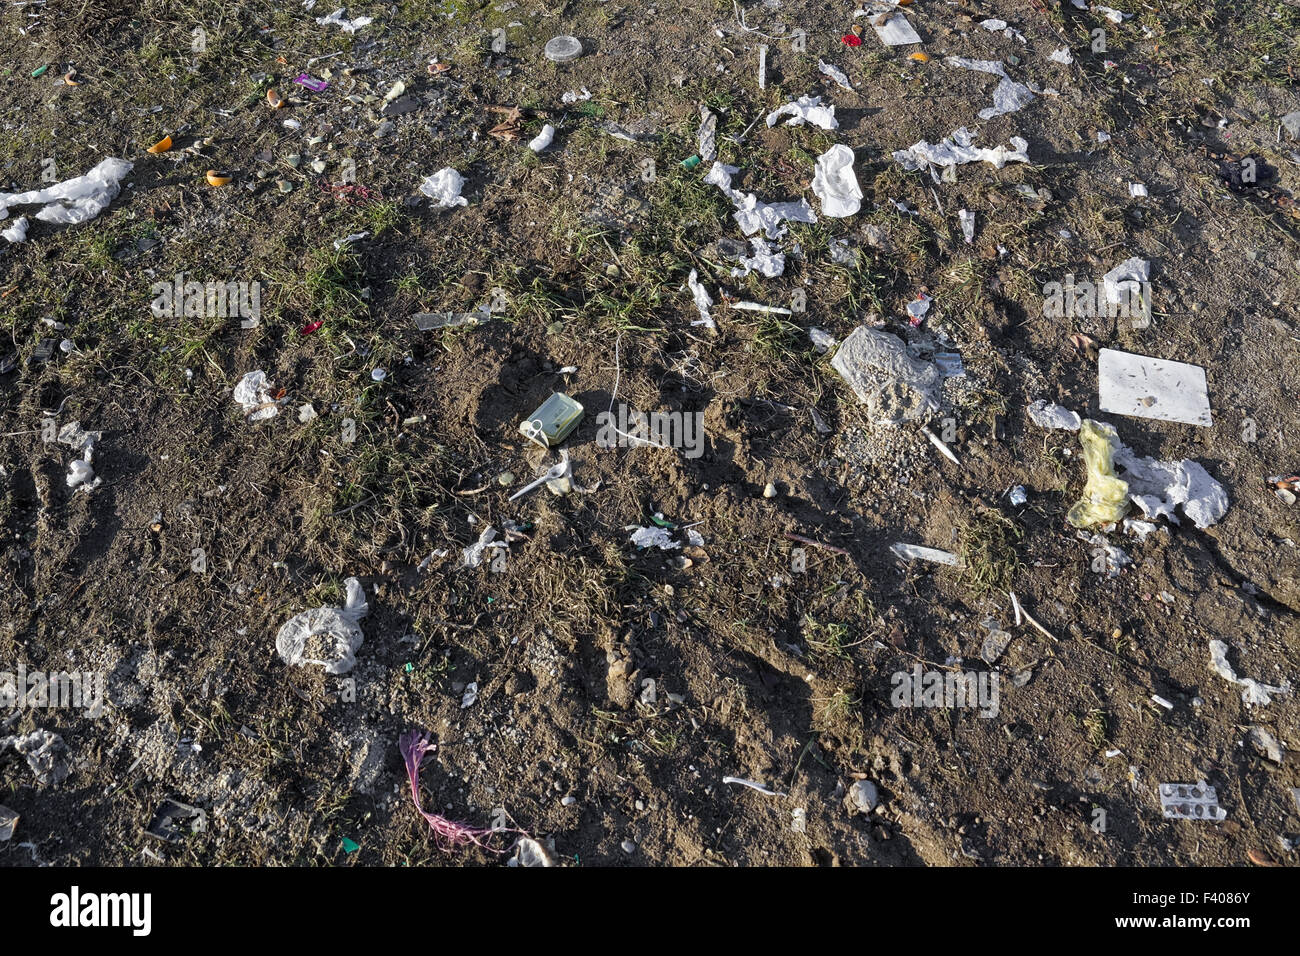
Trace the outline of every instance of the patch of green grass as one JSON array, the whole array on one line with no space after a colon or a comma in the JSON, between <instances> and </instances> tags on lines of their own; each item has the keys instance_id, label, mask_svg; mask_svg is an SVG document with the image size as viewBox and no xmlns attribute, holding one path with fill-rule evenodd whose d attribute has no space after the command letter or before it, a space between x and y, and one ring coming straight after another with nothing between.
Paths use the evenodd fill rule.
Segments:
<instances>
[{"instance_id":1,"label":"patch of green grass","mask_svg":"<svg viewBox=\"0 0 1300 956\"><path fill-rule=\"evenodd\" d=\"M1023 532L1013 520L993 508L982 508L959 527L960 554L964 560L963 579L976 594L1010 590L1014 576L1021 566L1015 545L1023 538Z\"/></svg>"}]
</instances>

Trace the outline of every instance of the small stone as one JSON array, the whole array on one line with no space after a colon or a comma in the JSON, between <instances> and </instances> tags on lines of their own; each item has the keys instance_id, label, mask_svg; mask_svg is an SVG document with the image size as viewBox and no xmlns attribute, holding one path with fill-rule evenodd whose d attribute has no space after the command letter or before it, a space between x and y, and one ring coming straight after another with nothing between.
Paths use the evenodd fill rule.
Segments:
<instances>
[{"instance_id":1,"label":"small stone","mask_svg":"<svg viewBox=\"0 0 1300 956\"><path fill-rule=\"evenodd\" d=\"M319 174L324 172L327 167L326 161L317 159L310 164L312 171Z\"/></svg>"},{"instance_id":2,"label":"small stone","mask_svg":"<svg viewBox=\"0 0 1300 956\"><path fill-rule=\"evenodd\" d=\"M778 493L777 489L774 483L768 482L763 491L763 496L768 499L775 498Z\"/></svg>"},{"instance_id":3,"label":"small stone","mask_svg":"<svg viewBox=\"0 0 1300 956\"><path fill-rule=\"evenodd\" d=\"M561 800L561 804L566 807L574 805L577 802L575 797L571 796L566 796Z\"/></svg>"},{"instance_id":4,"label":"small stone","mask_svg":"<svg viewBox=\"0 0 1300 956\"><path fill-rule=\"evenodd\" d=\"M636 844L628 839L621 842L621 847L624 852L630 855L634 853L636 849Z\"/></svg>"},{"instance_id":5,"label":"small stone","mask_svg":"<svg viewBox=\"0 0 1300 956\"><path fill-rule=\"evenodd\" d=\"M280 192L286 194L292 192L294 185L292 182L285 180L278 180L277 183Z\"/></svg>"},{"instance_id":6,"label":"small stone","mask_svg":"<svg viewBox=\"0 0 1300 956\"><path fill-rule=\"evenodd\" d=\"M286 159L286 161L291 167L296 168L300 166L302 162L302 158L301 154L295 153L289 155Z\"/></svg>"},{"instance_id":7,"label":"small stone","mask_svg":"<svg viewBox=\"0 0 1300 956\"><path fill-rule=\"evenodd\" d=\"M850 797L858 812L869 813L879 804L879 795L877 786L869 780L858 780L849 789Z\"/></svg>"},{"instance_id":8,"label":"small stone","mask_svg":"<svg viewBox=\"0 0 1300 956\"><path fill-rule=\"evenodd\" d=\"M516 479L514 473L510 471L503 471L498 477L497 481L502 486L507 487L513 484Z\"/></svg>"}]
</instances>

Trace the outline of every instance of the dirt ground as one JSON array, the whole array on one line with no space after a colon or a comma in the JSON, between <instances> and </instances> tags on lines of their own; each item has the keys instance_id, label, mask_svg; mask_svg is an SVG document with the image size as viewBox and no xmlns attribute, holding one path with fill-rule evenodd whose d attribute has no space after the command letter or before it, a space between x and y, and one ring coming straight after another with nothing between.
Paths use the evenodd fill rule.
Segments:
<instances>
[{"instance_id":1,"label":"dirt ground","mask_svg":"<svg viewBox=\"0 0 1300 956\"><path fill-rule=\"evenodd\" d=\"M0 751L0 803L20 817L0 865L501 865L515 853L515 831L448 848L414 809L398 737L426 730L435 746L420 774L423 808L469 826L523 831L559 865L1293 865L1300 840L1300 721L1293 692L1256 707L1210 666L1210 641L1223 640L1236 673L1279 687L1300 677L1300 515L1264 479L1298 470L1300 303L1300 146L1280 118L1299 109L1300 4L1122 3L1123 21L1067 3L918 1L902 8L924 43L888 48L849 3L411 0L346 8L374 21L352 33L317 21L332 5L45 0L0 10L0 191L21 192L80 175L110 155L135 163L118 197L93 221L68 227L32 220L26 243L0 243L0 602L0 672L78 670L104 675L104 710L0 709L0 739L50 730L62 739L67 779L43 782L13 746ZM1199 462L1227 491L1229 511L1208 529L1164 520L1142 538L1116 527L1099 545L1064 520L1085 485L1077 433L1039 428L1026 412L1040 398L1112 424L1138 455ZM837 142L852 147L864 201L857 215L788 226L783 275L731 277L744 236L697 154L701 104L717 114L718 161L738 168L736 186L769 202L808 198L816 159ZM963 360L928 425L961 462L944 459L915 421L878 425L808 336L816 327L841 340L864 323ZM1209 428L1100 412L1096 361L1071 340L1204 367L1214 416ZM360 580L370 607L354 669L340 676L281 660L275 634L299 611L342 604L346 577ZM1151 262L1152 322L1045 316L1044 284L1105 273L1130 256ZM152 288L175 277L261 284L261 321L251 330L227 315L157 316ZM639 411L702 413L704 450L597 446L598 414L621 403ZM587 410L566 448L577 490L508 496L558 459L522 436L518 425L556 390ZM1026 139L1029 163L959 165L954 183L907 171L891 154L966 126L986 148ZM893 675L916 669L998 675L998 710L895 706ZM1223 823L1163 819L1156 784L1205 781L1217 790ZM1020 110L980 120L999 78L944 64L945 56L997 61L1040 94ZM97 432L92 491L67 486L73 448L49 439L47 419ZM143 832L167 798L204 809L208 825L169 843ZM807 94L834 105L838 129L765 124L767 112ZM249 423L231 390L259 368L271 382L278 415ZM492 318L473 326L419 332L411 315L487 305ZM440 208L417 187L445 166L463 174L466 205ZM1261 186L1228 189L1222 153L1260 157ZM896 541L958 553L962 568L899 560ZM714 297L715 331L693 323L691 269ZM475 569L461 559L489 525L507 542ZM581 39L582 57L556 65L541 48L562 33ZM659 521L676 547L637 548L630 533ZM980 657L991 626L1011 639L992 665ZM916 327L904 309L924 289L932 307ZM549 122L558 132L541 154L526 146ZM847 73L852 92L819 71L819 59ZM737 300L790 307L789 314L740 310ZM878 788L874 808L854 804L864 779ZM957 210L975 213L974 241L964 241ZM293 82L303 72L330 84L318 93ZM1042 629L1016 621L1010 591ZM1132 559L1107 566L1104 544Z\"/></svg>"}]
</instances>

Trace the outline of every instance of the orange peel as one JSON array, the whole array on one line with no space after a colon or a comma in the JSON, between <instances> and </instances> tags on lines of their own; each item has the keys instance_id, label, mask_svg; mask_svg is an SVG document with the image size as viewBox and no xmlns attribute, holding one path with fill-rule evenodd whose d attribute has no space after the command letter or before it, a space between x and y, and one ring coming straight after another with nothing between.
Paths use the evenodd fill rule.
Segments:
<instances>
[{"instance_id":1,"label":"orange peel","mask_svg":"<svg viewBox=\"0 0 1300 956\"><path fill-rule=\"evenodd\" d=\"M160 154L170 150L173 144L171 137L167 135L151 146L147 148L147 152L153 154Z\"/></svg>"},{"instance_id":2,"label":"orange peel","mask_svg":"<svg viewBox=\"0 0 1300 956\"><path fill-rule=\"evenodd\" d=\"M206 180L211 186L218 187L228 185L233 177L227 172L213 169L209 169L206 174Z\"/></svg>"}]
</instances>

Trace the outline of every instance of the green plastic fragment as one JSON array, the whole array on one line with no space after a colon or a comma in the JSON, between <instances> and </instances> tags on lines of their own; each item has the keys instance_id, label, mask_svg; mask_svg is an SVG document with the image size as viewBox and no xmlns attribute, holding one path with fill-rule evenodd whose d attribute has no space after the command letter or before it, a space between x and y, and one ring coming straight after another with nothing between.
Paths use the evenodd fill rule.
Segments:
<instances>
[{"instance_id":1,"label":"green plastic fragment","mask_svg":"<svg viewBox=\"0 0 1300 956\"><path fill-rule=\"evenodd\" d=\"M1113 426L1086 419L1082 423L1079 433L1086 469L1086 481L1082 498L1072 506L1066 520L1073 526L1079 528L1110 524L1120 521L1128 511L1130 502L1128 484L1116 475L1112 458L1119 447L1118 434Z\"/></svg>"},{"instance_id":2,"label":"green plastic fragment","mask_svg":"<svg viewBox=\"0 0 1300 956\"><path fill-rule=\"evenodd\" d=\"M350 854L355 852L360 849L360 845L345 837L342 840L342 846L346 854Z\"/></svg>"},{"instance_id":3,"label":"green plastic fragment","mask_svg":"<svg viewBox=\"0 0 1300 956\"><path fill-rule=\"evenodd\" d=\"M699 166L701 162L701 157L697 155L693 155L681 161L681 166L689 170Z\"/></svg>"},{"instance_id":4,"label":"green plastic fragment","mask_svg":"<svg viewBox=\"0 0 1300 956\"><path fill-rule=\"evenodd\" d=\"M41 76L48 70L49 67L48 64L40 67L36 69L30 74L31 78L37 78Z\"/></svg>"}]
</instances>

